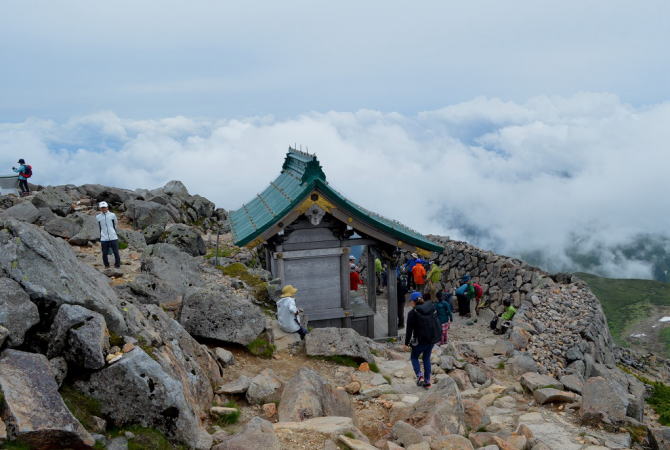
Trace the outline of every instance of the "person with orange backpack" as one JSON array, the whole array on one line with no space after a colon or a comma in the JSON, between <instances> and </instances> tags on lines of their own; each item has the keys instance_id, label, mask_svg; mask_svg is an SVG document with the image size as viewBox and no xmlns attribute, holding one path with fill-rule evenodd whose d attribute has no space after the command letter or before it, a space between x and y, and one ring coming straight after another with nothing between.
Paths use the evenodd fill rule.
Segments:
<instances>
[{"instance_id":1,"label":"person with orange backpack","mask_svg":"<svg viewBox=\"0 0 670 450\"><path fill-rule=\"evenodd\" d=\"M32 166L26 164L24 159L22 158L18 160L19 168L13 167L12 168L13 171L19 174L18 178L18 182L21 192L20 194L22 197L31 194L28 186L27 179L32 176Z\"/></svg>"}]
</instances>

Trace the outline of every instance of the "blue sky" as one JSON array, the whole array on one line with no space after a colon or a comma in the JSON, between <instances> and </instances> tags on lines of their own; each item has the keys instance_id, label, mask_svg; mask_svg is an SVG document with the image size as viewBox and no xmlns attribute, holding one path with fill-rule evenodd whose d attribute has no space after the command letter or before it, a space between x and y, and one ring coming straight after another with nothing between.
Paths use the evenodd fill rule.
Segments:
<instances>
[{"instance_id":1,"label":"blue sky","mask_svg":"<svg viewBox=\"0 0 670 450\"><path fill-rule=\"evenodd\" d=\"M483 247L510 254L541 252L558 267L570 269L568 250L578 235L581 248L603 252L601 274L648 277L651 269L645 261L629 261L610 250L643 234L670 234L670 188L668 143L670 139L670 58L668 53L670 1L405 1L327 2L113 1L2 1L0 5L0 167L10 168L20 156L35 167L36 184L97 183L132 188L153 188L175 178L228 210L237 208L276 176L288 145L298 143L317 153L332 184L356 202L425 232L472 240Z\"/></svg>"},{"instance_id":2,"label":"blue sky","mask_svg":"<svg viewBox=\"0 0 670 450\"><path fill-rule=\"evenodd\" d=\"M237 2L203 1L116 1L112 2L25 0L0 3L0 121L19 121L29 117L63 119L108 109L126 118L156 118L180 115L203 117L240 117L270 115L281 118L312 111L352 111L370 109L407 114L436 109L483 95L521 102L538 95L570 95L580 92L609 92L634 105L654 104L670 96L667 18L670 14L669 1L482 1L460 2L445 1Z\"/></svg>"}]
</instances>

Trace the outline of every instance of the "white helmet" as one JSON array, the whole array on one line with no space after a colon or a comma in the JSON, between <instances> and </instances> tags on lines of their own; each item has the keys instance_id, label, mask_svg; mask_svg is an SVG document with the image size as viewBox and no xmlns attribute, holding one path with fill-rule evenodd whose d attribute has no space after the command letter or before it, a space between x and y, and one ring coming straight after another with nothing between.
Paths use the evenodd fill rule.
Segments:
<instances>
[{"instance_id":1,"label":"white helmet","mask_svg":"<svg viewBox=\"0 0 670 450\"><path fill-rule=\"evenodd\" d=\"M107 202L103 202L105 201L99 203L99 208L107 208L108 206Z\"/></svg>"}]
</instances>

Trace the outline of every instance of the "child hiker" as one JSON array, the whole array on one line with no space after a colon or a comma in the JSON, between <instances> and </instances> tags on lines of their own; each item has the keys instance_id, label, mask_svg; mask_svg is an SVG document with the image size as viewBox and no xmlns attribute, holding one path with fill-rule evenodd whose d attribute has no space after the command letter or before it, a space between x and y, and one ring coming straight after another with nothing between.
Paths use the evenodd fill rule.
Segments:
<instances>
[{"instance_id":1,"label":"child hiker","mask_svg":"<svg viewBox=\"0 0 670 450\"><path fill-rule=\"evenodd\" d=\"M437 292L437 299L438 301L435 306L437 310L438 316L441 326L441 337L439 345L443 345L447 343L448 339L448 331L453 320L452 310L450 301L451 295L450 293L442 292Z\"/></svg>"}]
</instances>

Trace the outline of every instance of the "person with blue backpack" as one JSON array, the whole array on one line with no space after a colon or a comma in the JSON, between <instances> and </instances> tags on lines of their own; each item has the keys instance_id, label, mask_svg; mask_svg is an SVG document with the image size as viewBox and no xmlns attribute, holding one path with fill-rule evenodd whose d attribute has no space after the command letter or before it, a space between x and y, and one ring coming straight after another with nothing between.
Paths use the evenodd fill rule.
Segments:
<instances>
[{"instance_id":1,"label":"person with blue backpack","mask_svg":"<svg viewBox=\"0 0 670 450\"><path fill-rule=\"evenodd\" d=\"M18 179L18 183L20 191L20 194L22 197L30 194L27 179L32 176L32 166L27 164L23 158L18 160L19 167L11 167L14 172L19 174Z\"/></svg>"},{"instance_id":2,"label":"person with blue backpack","mask_svg":"<svg viewBox=\"0 0 670 450\"><path fill-rule=\"evenodd\" d=\"M413 309L408 313L407 320L407 324L405 339L405 346L410 348L410 358L417 380L416 384L421 387L430 388L431 384L431 356L434 345L440 340L440 326L436 308L430 300L424 301L423 295L419 292L414 291L410 296L410 303ZM420 357L423 363L423 371L421 370Z\"/></svg>"}]
</instances>

